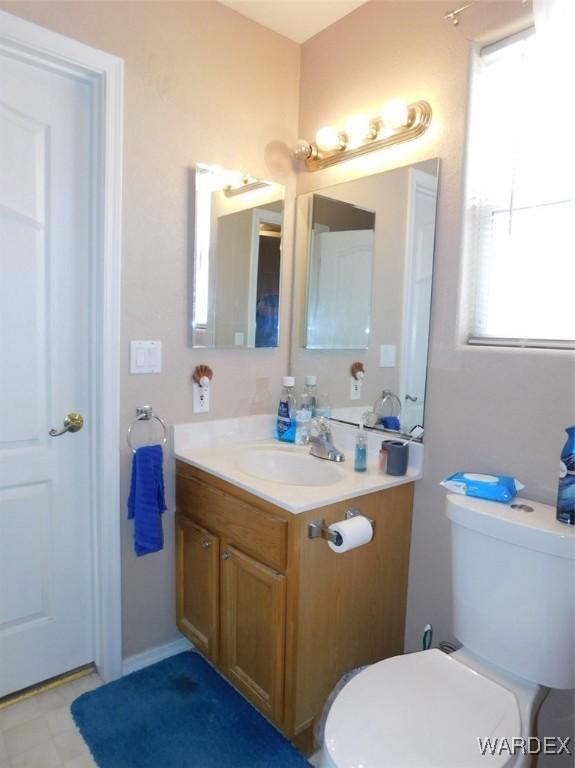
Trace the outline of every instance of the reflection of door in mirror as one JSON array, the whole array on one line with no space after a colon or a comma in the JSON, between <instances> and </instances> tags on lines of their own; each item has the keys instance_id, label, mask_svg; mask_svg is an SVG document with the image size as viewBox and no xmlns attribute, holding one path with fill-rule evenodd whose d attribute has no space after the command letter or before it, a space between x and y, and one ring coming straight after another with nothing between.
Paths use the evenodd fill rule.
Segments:
<instances>
[{"instance_id":1,"label":"reflection of door in mirror","mask_svg":"<svg viewBox=\"0 0 575 768\"><path fill-rule=\"evenodd\" d=\"M407 233L404 290L402 346L402 362L400 370L400 397L402 405L402 429L408 430L423 422L427 365L427 352L429 335L435 224L435 217L437 193L437 177L419 169L410 168L408 187Z\"/></svg>"},{"instance_id":2,"label":"reflection of door in mirror","mask_svg":"<svg viewBox=\"0 0 575 768\"><path fill-rule=\"evenodd\" d=\"M307 323L306 348L311 349L364 349L368 348L371 302L371 286L375 221L375 214L351 204L314 194L311 234L308 285Z\"/></svg>"}]
</instances>

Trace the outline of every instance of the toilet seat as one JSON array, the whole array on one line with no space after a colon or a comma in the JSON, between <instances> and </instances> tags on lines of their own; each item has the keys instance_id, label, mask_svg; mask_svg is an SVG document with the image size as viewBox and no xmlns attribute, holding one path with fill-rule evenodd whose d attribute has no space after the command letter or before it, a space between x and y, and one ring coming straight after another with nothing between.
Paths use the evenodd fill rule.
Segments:
<instances>
[{"instance_id":1,"label":"toilet seat","mask_svg":"<svg viewBox=\"0 0 575 768\"><path fill-rule=\"evenodd\" d=\"M516 758L509 755L481 755L477 738L511 738L521 736L521 721L517 700L512 692L453 658L436 649L388 659L373 665L360 673L345 686L332 705L326 724L321 768L500 768L513 765Z\"/></svg>"}]
</instances>

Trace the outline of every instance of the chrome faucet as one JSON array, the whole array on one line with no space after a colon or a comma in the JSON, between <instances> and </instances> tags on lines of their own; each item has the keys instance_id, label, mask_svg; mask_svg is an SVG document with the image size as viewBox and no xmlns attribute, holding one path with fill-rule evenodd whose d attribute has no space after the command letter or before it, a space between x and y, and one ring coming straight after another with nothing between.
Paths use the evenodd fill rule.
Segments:
<instances>
[{"instance_id":1,"label":"chrome faucet","mask_svg":"<svg viewBox=\"0 0 575 768\"><path fill-rule=\"evenodd\" d=\"M345 459L345 455L334 446L333 439L329 422L324 416L319 418L313 419L312 426L318 431L318 435L312 435L309 440L311 446L310 450L310 454L318 458L342 463Z\"/></svg>"}]
</instances>

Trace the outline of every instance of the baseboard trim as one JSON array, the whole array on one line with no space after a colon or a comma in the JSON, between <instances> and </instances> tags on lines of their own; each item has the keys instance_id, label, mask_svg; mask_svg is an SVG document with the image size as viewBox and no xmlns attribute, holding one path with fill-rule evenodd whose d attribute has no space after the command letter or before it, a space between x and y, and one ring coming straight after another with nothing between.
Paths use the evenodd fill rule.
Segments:
<instances>
[{"instance_id":1,"label":"baseboard trim","mask_svg":"<svg viewBox=\"0 0 575 768\"><path fill-rule=\"evenodd\" d=\"M128 657L123 660L122 669L122 674L126 675L144 668L159 661L187 650L189 650L194 647L186 638L182 637L174 641L151 648L142 652Z\"/></svg>"}]
</instances>

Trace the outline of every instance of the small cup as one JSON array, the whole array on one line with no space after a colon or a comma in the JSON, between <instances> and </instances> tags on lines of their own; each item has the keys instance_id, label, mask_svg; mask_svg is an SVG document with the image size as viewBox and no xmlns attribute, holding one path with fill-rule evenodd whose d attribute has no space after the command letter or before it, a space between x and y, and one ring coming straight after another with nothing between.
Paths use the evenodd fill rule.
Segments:
<instances>
[{"instance_id":1,"label":"small cup","mask_svg":"<svg viewBox=\"0 0 575 768\"><path fill-rule=\"evenodd\" d=\"M409 452L409 444L398 441L386 440L382 442L380 455L382 459L385 458L385 472L390 475L395 476L401 476L405 475L407 471ZM383 470L383 460L381 464Z\"/></svg>"}]
</instances>

